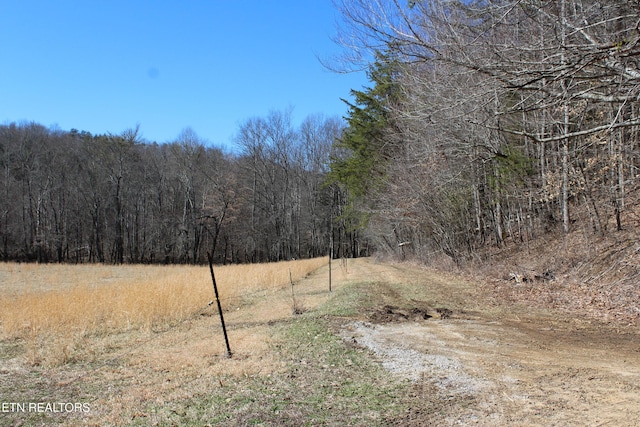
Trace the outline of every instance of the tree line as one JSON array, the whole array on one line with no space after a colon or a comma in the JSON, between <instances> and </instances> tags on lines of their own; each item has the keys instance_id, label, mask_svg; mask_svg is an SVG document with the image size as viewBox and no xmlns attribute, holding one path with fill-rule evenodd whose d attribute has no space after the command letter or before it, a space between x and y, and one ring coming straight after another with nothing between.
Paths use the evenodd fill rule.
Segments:
<instances>
[{"instance_id":1,"label":"tree line","mask_svg":"<svg viewBox=\"0 0 640 427\"><path fill-rule=\"evenodd\" d=\"M137 129L106 135L48 129L32 122L0 126L0 257L4 259L73 262L203 262L210 251L218 262L254 262L326 255L331 247L336 256L357 256L377 250L399 256L426 259L444 254L459 263L476 256L479 249L488 245L503 246L507 241L523 244L549 231L566 233L579 228L585 236L615 232L638 221L628 207L637 202L640 129L640 0L613 1L579 0L335 0L343 20L336 39L345 49L343 58L328 65L341 71L367 68L371 86L354 91L345 120L313 116L294 127L290 111L277 111L241 123L236 138L238 155L207 146L188 128L173 142L159 145L141 140Z\"/></svg>"},{"instance_id":2,"label":"tree line","mask_svg":"<svg viewBox=\"0 0 640 427\"><path fill-rule=\"evenodd\" d=\"M346 54L330 65L345 70L366 67L373 86L354 92L356 101L351 105L344 136L337 145L347 154L334 160L331 174L350 191L348 211L361 220L373 245L394 255L426 258L444 253L458 263L473 256L485 245L503 245L506 240L526 244L530 239L552 230L566 233L580 226L587 235L621 230L636 219L627 215L629 204L637 200L640 130L640 4L639 0L616 1L574 0L458 0L344 0L336 2L343 18L337 40L344 46Z\"/></svg>"},{"instance_id":3,"label":"tree line","mask_svg":"<svg viewBox=\"0 0 640 427\"><path fill-rule=\"evenodd\" d=\"M93 135L85 131L52 129L36 123L12 123L0 126L0 259L45 262L162 263L204 263L209 251L218 263L262 262L327 255L332 244L337 255L352 252L356 233L339 222L343 189L325 182L330 152L343 127L342 119L308 116L296 128L288 111L272 111L265 117L251 118L241 125L237 135L238 153L232 154L208 145L191 129L186 127L173 142L160 144L144 141L137 127L115 134Z\"/></svg>"}]
</instances>

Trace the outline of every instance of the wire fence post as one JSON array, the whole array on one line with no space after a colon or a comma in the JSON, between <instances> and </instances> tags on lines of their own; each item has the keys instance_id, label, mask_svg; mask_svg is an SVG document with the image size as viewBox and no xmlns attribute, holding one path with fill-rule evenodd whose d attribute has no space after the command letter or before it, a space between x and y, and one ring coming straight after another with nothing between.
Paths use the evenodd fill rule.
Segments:
<instances>
[{"instance_id":1,"label":"wire fence post","mask_svg":"<svg viewBox=\"0 0 640 427\"><path fill-rule=\"evenodd\" d=\"M215 298L217 305L219 313L220 319L225 341L227 353L226 354L227 358L231 358L232 354L230 348L228 337L225 324L219 296L216 282L213 267L213 259L211 253L207 253L209 263L209 267L214 289Z\"/></svg>"},{"instance_id":2,"label":"wire fence post","mask_svg":"<svg viewBox=\"0 0 640 427\"><path fill-rule=\"evenodd\" d=\"M330 250L329 259L329 292L332 292L332 252L334 251Z\"/></svg>"},{"instance_id":3,"label":"wire fence post","mask_svg":"<svg viewBox=\"0 0 640 427\"><path fill-rule=\"evenodd\" d=\"M305 311L304 310L302 306L296 299L294 291L294 283L292 279L292 273L290 268L289 270L289 276L291 288L292 304L292 313L295 315L301 314Z\"/></svg>"},{"instance_id":4,"label":"wire fence post","mask_svg":"<svg viewBox=\"0 0 640 427\"><path fill-rule=\"evenodd\" d=\"M292 273L290 268L289 270L289 276L291 288L291 291L292 297L294 300L295 302L294 287L294 283L292 279Z\"/></svg>"}]
</instances>

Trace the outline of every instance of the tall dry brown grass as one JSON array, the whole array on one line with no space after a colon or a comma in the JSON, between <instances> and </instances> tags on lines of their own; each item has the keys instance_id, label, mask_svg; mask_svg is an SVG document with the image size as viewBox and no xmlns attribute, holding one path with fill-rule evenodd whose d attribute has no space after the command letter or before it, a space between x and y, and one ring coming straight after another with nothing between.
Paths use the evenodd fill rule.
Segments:
<instances>
[{"instance_id":1,"label":"tall dry brown grass","mask_svg":"<svg viewBox=\"0 0 640 427\"><path fill-rule=\"evenodd\" d=\"M0 265L0 326L3 339L23 339L34 353L43 354L42 348L50 347L49 363L64 363L72 359L75 347L82 345L82 340L95 335L138 329L164 328L193 316L215 298L209 269L205 266L173 266L31 265L10 263ZM288 286L291 278L296 281L327 263L327 257L314 259L263 264L220 266L214 268L222 304L225 309L237 307L256 295ZM33 363L41 363L41 357L34 357Z\"/></svg>"}]
</instances>

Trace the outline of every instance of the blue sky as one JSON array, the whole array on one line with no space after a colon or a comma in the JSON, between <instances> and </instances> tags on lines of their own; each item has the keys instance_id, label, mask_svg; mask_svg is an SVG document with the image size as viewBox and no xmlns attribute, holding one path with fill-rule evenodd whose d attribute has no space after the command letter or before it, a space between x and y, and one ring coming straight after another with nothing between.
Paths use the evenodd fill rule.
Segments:
<instances>
[{"instance_id":1,"label":"blue sky","mask_svg":"<svg viewBox=\"0 0 640 427\"><path fill-rule=\"evenodd\" d=\"M161 143L174 140L184 128L190 127L203 139L215 145L229 146L240 124L250 117L266 116L270 110L283 110L292 106L294 121L300 121L309 114L343 115L348 111L339 98L349 98L349 91L367 85L364 73L343 75L332 73L323 68L318 59L338 53L340 49L331 41L338 18L330 0L226 0L156 0L0 0L0 123L26 120L66 130L74 128L94 133L118 133L139 124L144 139Z\"/></svg>"}]
</instances>

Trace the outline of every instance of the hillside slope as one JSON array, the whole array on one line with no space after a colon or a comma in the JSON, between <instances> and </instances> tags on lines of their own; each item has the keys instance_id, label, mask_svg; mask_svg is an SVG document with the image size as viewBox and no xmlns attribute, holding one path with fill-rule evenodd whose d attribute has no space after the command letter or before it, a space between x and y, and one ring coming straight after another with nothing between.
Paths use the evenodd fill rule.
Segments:
<instances>
[{"instance_id":1,"label":"hillside slope","mask_svg":"<svg viewBox=\"0 0 640 427\"><path fill-rule=\"evenodd\" d=\"M585 221L576 221L570 233L552 232L539 235L528 241L516 242L509 240L500 248L493 247L482 250L478 258L462 268L468 276L485 284L486 291L503 302L520 302L530 306L558 309L577 317L583 317L617 325L638 325L640 321L640 224L640 205L631 200L631 205L626 213L627 220L623 229L615 232L615 224L609 224L609 232L595 233Z\"/></svg>"}]
</instances>

